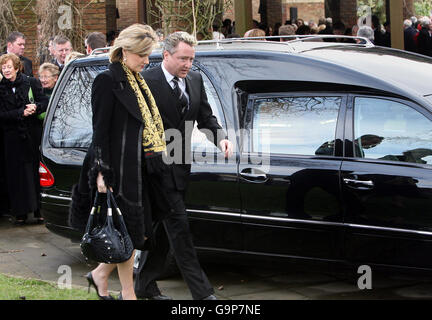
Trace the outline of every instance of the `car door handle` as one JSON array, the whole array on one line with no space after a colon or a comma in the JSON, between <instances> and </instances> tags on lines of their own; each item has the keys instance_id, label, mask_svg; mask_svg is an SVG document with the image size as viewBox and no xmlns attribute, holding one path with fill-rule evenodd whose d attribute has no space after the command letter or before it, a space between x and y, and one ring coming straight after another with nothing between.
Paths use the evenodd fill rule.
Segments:
<instances>
[{"instance_id":1,"label":"car door handle","mask_svg":"<svg viewBox=\"0 0 432 320\"><path fill-rule=\"evenodd\" d=\"M346 184L353 187L365 188L370 189L374 187L374 185L373 181L369 180L358 180L354 179L344 178L343 180L345 184Z\"/></svg>"},{"instance_id":2,"label":"car door handle","mask_svg":"<svg viewBox=\"0 0 432 320\"><path fill-rule=\"evenodd\" d=\"M268 180L268 178L266 174L255 169L255 171L249 168L247 169L243 169L241 173L240 174L243 178L249 181L258 182L264 182Z\"/></svg>"}]
</instances>

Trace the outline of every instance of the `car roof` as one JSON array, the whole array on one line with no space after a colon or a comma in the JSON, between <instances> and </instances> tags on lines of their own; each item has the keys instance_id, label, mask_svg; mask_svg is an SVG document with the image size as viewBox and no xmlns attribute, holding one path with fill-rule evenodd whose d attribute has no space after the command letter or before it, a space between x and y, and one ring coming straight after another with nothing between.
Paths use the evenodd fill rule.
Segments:
<instances>
[{"instance_id":1,"label":"car roof","mask_svg":"<svg viewBox=\"0 0 432 320\"><path fill-rule=\"evenodd\" d=\"M432 94L432 89L428 81L432 73L432 58L400 50L375 46L367 41L362 44L358 44L335 42L311 41L303 39L285 42L238 39L227 39L220 41L201 41L196 48L196 57L231 55L229 56L249 56L253 55L270 57L275 55L278 59L289 56L288 60L298 59L300 74L296 74L295 81L311 81L312 77L310 71L316 67L320 74L319 81L326 81L326 71L329 79L337 83L363 86L408 96L415 100ZM85 63L94 59L106 61L108 54L106 53L79 58L79 62ZM151 58L161 57L161 47L153 51ZM304 75L302 80L301 68L307 64L308 70ZM341 77L335 77L339 70Z\"/></svg>"}]
</instances>

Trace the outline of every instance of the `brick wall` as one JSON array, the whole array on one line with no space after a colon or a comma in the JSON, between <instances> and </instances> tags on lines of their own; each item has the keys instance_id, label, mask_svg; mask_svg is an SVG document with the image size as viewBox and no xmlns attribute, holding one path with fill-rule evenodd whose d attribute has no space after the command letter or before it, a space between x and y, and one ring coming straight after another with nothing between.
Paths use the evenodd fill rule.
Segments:
<instances>
[{"instance_id":1,"label":"brick wall","mask_svg":"<svg viewBox=\"0 0 432 320\"><path fill-rule=\"evenodd\" d=\"M284 11L283 9L284 14L282 17L282 23L290 19L290 8L295 7L297 8L297 17L303 20L309 22L307 21L313 20L316 24L320 18L325 16L325 9L324 0L306 1L288 1L283 2Z\"/></svg>"},{"instance_id":2,"label":"brick wall","mask_svg":"<svg viewBox=\"0 0 432 320\"><path fill-rule=\"evenodd\" d=\"M125 28L134 23L138 23L138 16L139 12L138 7L138 0L117 0L116 2L120 17L117 22L117 27L120 31L121 30Z\"/></svg>"},{"instance_id":3,"label":"brick wall","mask_svg":"<svg viewBox=\"0 0 432 320\"><path fill-rule=\"evenodd\" d=\"M84 35L91 32L98 31L105 34L106 32L116 28L115 13L115 0L98 0L94 1L90 0L74 0L74 5L80 10L82 18L82 31ZM34 74L36 74L39 66L36 56L37 42L36 43L37 35L37 22L38 18L33 10L33 6L29 4L29 0L13 0L12 5L13 9L17 18L21 23L18 31L22 32L26 37L26 41L25 56L29 58L33 61L33 66ZM76 14L74 13L73 19L76 19ZM77 46L73 49L78 49Z\"/></svg>"},{"instance_id":4,"label":"brick wall","mask_svg":"<svg viewBox=\"0 0 432 320\"><path fill-rule=\"evenodd\" d=\"M267 22L268 26L273 27L277 22L282 23L282 1L280 0L273 0L271 1L267 1Z\"/></svg>"},{"instance_id":5,"label":"brick wall","mask_svg":"<svg viewBox=\"0 0 432 320\"><path fill-rule=\"evenodd\" d=\"M344 1L340 1L340 15L341 21L346 25L344 26L350 27L356 24L357 24L357 0L342 0Z\"/></svg>"},{"instance_id":6,"label":"brick wall","mask_svg":"<svg viewBox=\"0 0 432 320\"><path fill-rule=\"evenodd\" d=\"M252 0L252 19L260 22L261 20L260 14L258 13L259 9L260 0ZM229 8L224 12L223 19L231 19L231 21L235 21L235 13L234 6L230 7L232 8Z\"/></svg>"},{"instance_id":7,"label":"brick wall","mask_svg":"<svg viewBox=\"0 0 432 320\"><path fill-rule=\"evenodd\" d=\"M26 39L25 56L35 61L36 51L37 45L36 41L37 37L36 29L37 31L37 18L33 11L31 6L28 6L28 0L17 0L12 2L12 7L20 25L19 30L16 30L21 32L25 35Z\"/></svg>"}]
</instances>

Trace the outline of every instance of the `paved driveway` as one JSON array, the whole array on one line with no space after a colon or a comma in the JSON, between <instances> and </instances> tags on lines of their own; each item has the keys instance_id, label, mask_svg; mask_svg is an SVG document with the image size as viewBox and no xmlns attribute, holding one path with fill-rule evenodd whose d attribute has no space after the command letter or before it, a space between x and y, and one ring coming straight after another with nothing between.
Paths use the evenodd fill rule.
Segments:
<instances>
[{"instance_id":1,"label":"paved driveway","mask_svg":"<svg viewBox=\"0 0 432 320\"><path fill-rule=\"evenodd\" d=\"M400 275L396 276L381 275L372 277L372 289L359 290L356 279L350 280L341 275L306 272L273 270L269 269L249 268L229 265L204 263L203 266L215 288L216 296L222 300L296 300L319 299L432 299L432 281ZM72 286L86 286L86 280L82 276L93 268L87 265L80 252L79 245L71 242L50 232L42 225L11 226L6 217L0 217L0 273L52 281L57 282L67 269L72 272ZM181 277L178 276L158 282L164 293L176 299L190 300L191 296ZM109 285L111 291L118 291L120 287L116 272L111 277Z\"/></svg>"}]
</instances>

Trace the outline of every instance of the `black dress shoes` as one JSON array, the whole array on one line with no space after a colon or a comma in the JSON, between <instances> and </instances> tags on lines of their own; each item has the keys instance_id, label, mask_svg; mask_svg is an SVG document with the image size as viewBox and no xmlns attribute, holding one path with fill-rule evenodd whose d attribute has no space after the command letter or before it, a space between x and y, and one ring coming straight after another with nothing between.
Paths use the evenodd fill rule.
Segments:
<instances>
[{"instance_id":1,"label":"black dress shoes","mask_svg":"<svg viewBox=\"0 0 432 320\"><path fill-rule=\"evenodd\" d=\"M147 300L174 300L170 297L162 294L160 294L150 297L146 297Z\"/></svg>"},{"instance_id":2,"label":"black dress shoes","mask_svg":"<svg viewBox=\"0 0 432 320\"><path fill-rule=\"evenodd\" d=\"M215 295L211 294L213 295L210 295L202 299L203 300L218 300Z\"/></svg>"}]
</instances>

